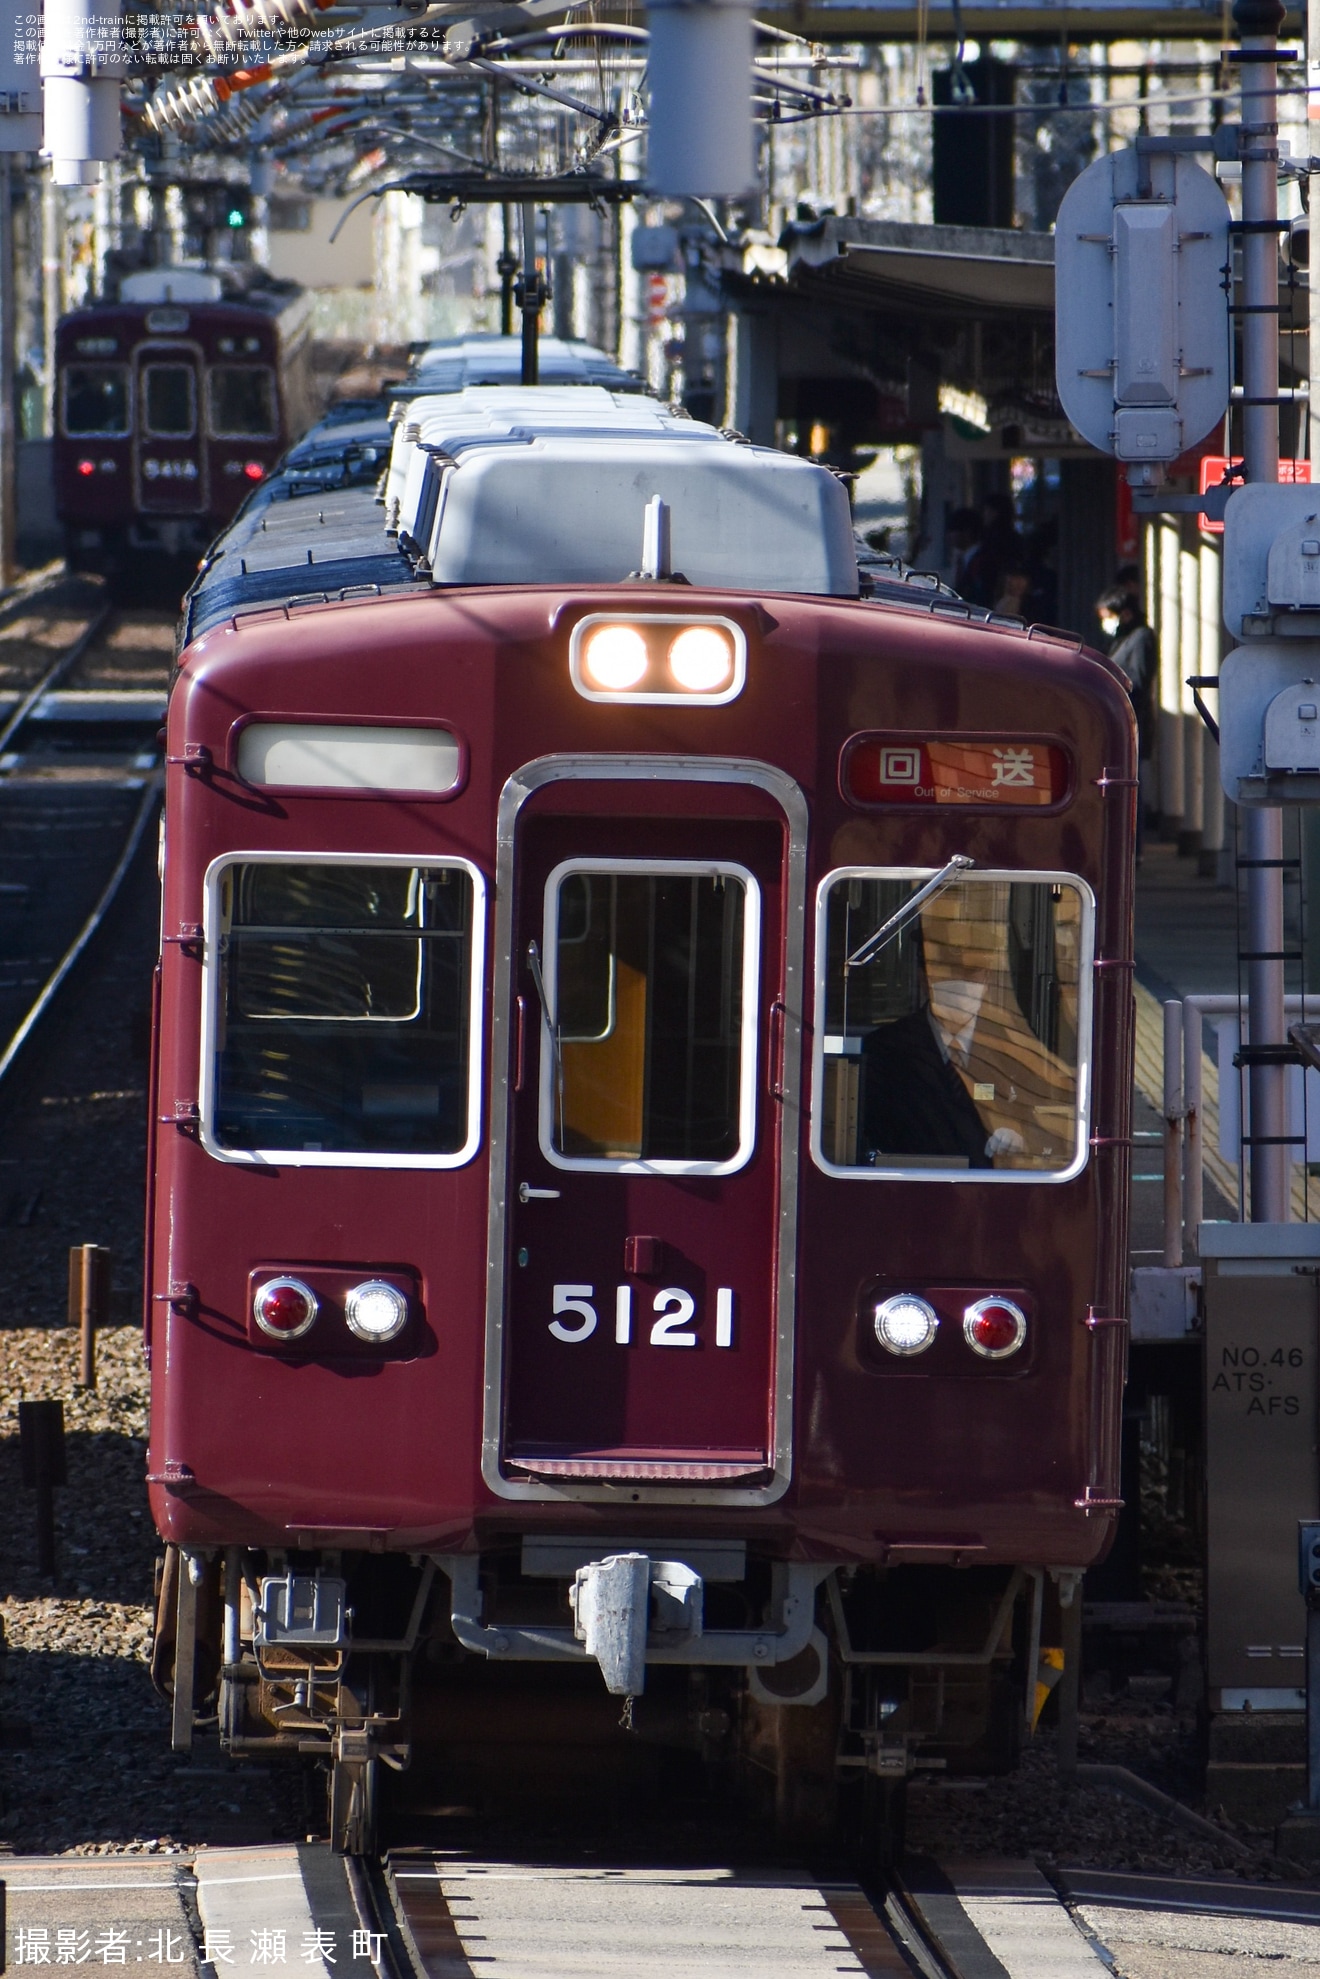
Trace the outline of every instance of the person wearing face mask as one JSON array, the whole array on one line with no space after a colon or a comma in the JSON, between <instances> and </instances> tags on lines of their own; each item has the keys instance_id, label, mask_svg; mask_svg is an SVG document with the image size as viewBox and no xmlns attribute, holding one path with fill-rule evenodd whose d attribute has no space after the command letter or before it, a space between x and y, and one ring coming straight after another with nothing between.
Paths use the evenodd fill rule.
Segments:
<instances>
[{"instance_id":1,"label":"person wearing face mask","mask_svg":"<svg viewBox=\"0 0 1320 1979\"><path fill-rule=\"evenodd\" d=\"M1103 595L1096 606L1101 628L1109 641L1108 656L1125 674L1138 723L1140 757L1145 781L1146 767L1153 757L1156 725L1155 685L1158 671L1158 655L1155 634L1146 619L1138 591L1118 585ZM1144 791L1138 804L1137 855L1140 860L1144 825Z\"/></svg>"}]
</instances>

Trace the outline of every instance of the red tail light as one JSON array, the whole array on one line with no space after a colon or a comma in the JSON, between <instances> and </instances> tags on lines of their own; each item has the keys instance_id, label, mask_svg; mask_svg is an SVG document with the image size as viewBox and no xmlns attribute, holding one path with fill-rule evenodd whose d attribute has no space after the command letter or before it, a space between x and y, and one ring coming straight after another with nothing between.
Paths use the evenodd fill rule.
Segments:
<instances>
[{"instance_id":1,"label":"red tail light","mask_svg":"<svg viewBox=\"0 0 1320 1979\"><path fill-rule=\"evenodd\" d=\"M316 1296L306 1284L292 1277L282 1277L267 1281L258 1288L254 1296L254 1317L259 1328L271 1337L286 1341L298 1338L310 1328L317 1316L318 1302Z\"/></svg>"},{"instance_id":2,"label":"red tail light","mask_svg":"<svg viewBox=\"0 0 1320 1979\"><path fill-rule=\"evenodd\" d=\"M87 477L95 473L95 464L93 460L85 458L77 462L77 471L80 476Z\"/></svg>"},{"instance_id":3,"label":"red tail light","mask_svg":"<svg viewBox=\"0 0 1320 1979\"><path fill-rule=\"evenodd\" d=\"M1002 1359L1018 1351L1026 1338L1026 1318L1019 1306L1007 1298L991 1296L976 1301L967 1307L964 1316L964 1334L969 1345L980 1355L989 1359Z\"/></svg>"},{"instance_id":4,"label":"red tail light","mask_svg":"<svg viewBox=\"0 0 1320 1979\"><path fill-rule=\"evenodd\" d=\"M258 481L264 478L265 468L261 463L254 461L249 461L244 464L243 471L246 477L253 481Z\"/></svg>"}]
</instances>

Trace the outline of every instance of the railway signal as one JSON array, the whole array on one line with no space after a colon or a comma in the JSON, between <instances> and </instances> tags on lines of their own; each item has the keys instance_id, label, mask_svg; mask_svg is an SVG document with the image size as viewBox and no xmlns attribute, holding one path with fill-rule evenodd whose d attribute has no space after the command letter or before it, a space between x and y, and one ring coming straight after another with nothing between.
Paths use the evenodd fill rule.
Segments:
<instances>
[{"instance_id":1,"label":"railway signal","mask_svg":"<svg viewBox=\"0 0 1320 1979\"><path fill-rule=\"evenodd\" d=\"M1156 488L1167 466L1222 419L1230 397L1228 305L1223 279L1229 239L1229 205L1213 177L1186 155L1164 147L1169 141L1147 139L1098 159L1072 183L1061 205L1056 228L1056 360L1059 397L1070 419L1085 439L1123 464L1133 488Z\"/></svg>"}]
</instances>

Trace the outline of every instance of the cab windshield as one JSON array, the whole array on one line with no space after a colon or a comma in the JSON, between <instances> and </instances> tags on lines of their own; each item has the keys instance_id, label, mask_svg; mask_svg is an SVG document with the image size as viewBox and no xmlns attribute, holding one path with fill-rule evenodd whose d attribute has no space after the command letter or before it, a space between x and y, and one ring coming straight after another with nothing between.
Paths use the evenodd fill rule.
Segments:
<instances>
[{"instance_id":1,"label":"cab windshield","mask_svg":"<svg viewBox=\"0 0 1320 1979\"><path fill-rule=\"evenodd\" d=\"M225 866L214 885L212 1021L215 1041L207 1131L216 1150L313 1156L463 1158L474 1130L470 1069L474 883L467 868L444 864L247 860Z\"/></svg>"},{"instance_id":2,"label":"cab windshield","mask_svg":"<svg viewBox=\"0 0 1320 1979\"><path fill-rule=\"evenodd\" d=\"M1085 1157L1090 902L1082 883L1062 875L967 874L942 887L878 946L874 938L932 876L870 870L835 875L822 887L818 956L818 997L824 1020L817 1047L816 1155L825 1167L890 1174L1054 1176L1075 1172Z\"/></svg>"}]
</instances>

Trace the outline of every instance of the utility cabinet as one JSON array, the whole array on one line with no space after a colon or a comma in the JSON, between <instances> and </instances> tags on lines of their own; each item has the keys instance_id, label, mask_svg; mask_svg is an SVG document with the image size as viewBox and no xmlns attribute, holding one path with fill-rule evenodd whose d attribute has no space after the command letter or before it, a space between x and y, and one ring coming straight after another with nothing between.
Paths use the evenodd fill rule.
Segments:
<instances>
[{"instance_id":1,"label":"utility cabinet","mask_svg":"<svg viewBox=\"0 0 1320 1979\"><path fill-rule=\"evenodd\" d=\"M1233 1818L1260 1829L1282 1822L1306 1794L1304 1604L1297 1585L1297 1521L1316 1518L1320 1504L1317 1365L1320 1360L1320 1225L1208 1223L1200 1227L1204 1309L1207 1530L1207 1676L1210 1712L1206 1797Z\"/></svg>"},{"instance_id":2,"label":"utility cabinet","mask_svg":"<svg viewBox=\"0 0 1320 1979\"><path fill-rule=\"evenodd\" d=\"M1205 1338L1207 1501L1207 1678L1212 1712L1301 1710L1304 1705L1304 1606L1297 1587L1297 1522L1320 1516L1317 1367L1320 1320L1320 1225L1202 1224L1201 1229Z\"/></svg>"}]
</instances>

